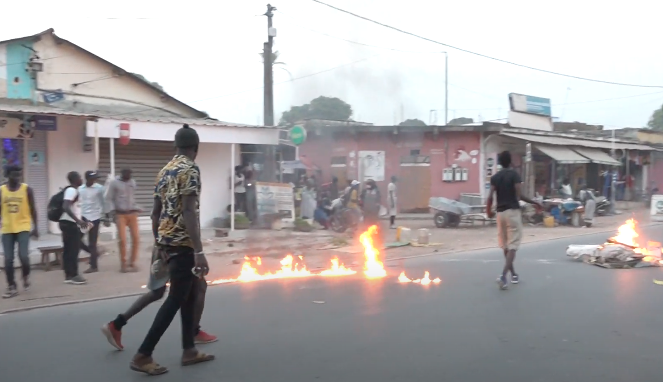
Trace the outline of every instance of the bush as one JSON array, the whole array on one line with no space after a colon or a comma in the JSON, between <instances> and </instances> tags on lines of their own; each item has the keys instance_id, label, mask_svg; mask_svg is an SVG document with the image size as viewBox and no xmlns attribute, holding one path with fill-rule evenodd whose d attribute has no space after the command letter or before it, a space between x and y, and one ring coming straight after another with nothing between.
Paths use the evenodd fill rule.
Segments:
<instances>
[{"instance_id":1,"label":"bush","mask_svg":"<svg viewBox=\"0 0 663 382\"><path fill-rule=\"evenodd\" d=\"M309 232L311 231L315 228L306 221L306 220L300 218L296 218L294 222L294 227L296 231L305 232Z\"/></svg>"}]
</instances>

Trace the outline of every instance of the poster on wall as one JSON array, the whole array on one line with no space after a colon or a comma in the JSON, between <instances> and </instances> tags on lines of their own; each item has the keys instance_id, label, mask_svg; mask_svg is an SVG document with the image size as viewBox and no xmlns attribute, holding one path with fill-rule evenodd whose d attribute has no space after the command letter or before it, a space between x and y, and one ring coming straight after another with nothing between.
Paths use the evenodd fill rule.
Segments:
<instances>
[{"instance_id":1,"label":"poster on wall","mask_svg":"<svg viewBox=\"0 0 663 382\"><path fill-rule=\"evenodd\" d=\"M10 118L0 117L0 138L6 138L23 139L32 138L34 132L29 123L24 124L23 120L15 118Z\"/></svg>"},{"instance_id":2,"label":"poster on wall","mask_svg":"<svg viewBox=\"0 0 663 382\"><path fill-rule=\"evenodd\" d=\"M292 186L284 183L278 183L256 182L256 201L258 213L259 215L263 215L281 213L291 219L294 219L295 211L293 192Z\"/></svg>"},{"instance_id":3,"label":"poster on wall","mask_svg":"<svg viewBox=\"0 0 663 382\"><path fill-rule=\"evenodd\" d=\"M370 179L377 181L384 181L385 177L385 151L359 151L360 168L359 171L361 180L364 181Z\"/></svg>"},{"instance_id":4,"label":"poster on wall","mask_svg":"<svg viewBox=\"0 0 663 382\"><path fill-rule=\"evenodd\" d=\"M30 151L28 154L29 165L43 165L44 163L44 153L41 151Z\"/></svg>"}]
</instances>

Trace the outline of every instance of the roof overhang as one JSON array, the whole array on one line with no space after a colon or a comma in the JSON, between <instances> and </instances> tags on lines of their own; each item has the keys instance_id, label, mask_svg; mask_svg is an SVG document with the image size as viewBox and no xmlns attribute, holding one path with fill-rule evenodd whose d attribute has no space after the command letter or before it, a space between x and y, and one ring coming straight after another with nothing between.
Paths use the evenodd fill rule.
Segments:
<instances>
[{"instance_id":1,"label":"roof overhang","mask_svg":"<svg viewBox=\"0 0 663 382\"><path fill-rule=\"evenodd\" d=\"M534 147L559 163L564 164L577 164L592 163L589 159L566 147L541 144L535 144Z\"/></svg>"},{"instance_id":2,"label":"roof overhang","mask_svg":"<svg viewBox=\"0 0 663 382\"><path fill-rule=\"evenodd\" d=\"M279 145L279 130L275 128L264 128L247 126L212 124L209 120L200 120L188 119L187 124L197 131L201 143L221 143L275 145ZM112 138L119 138L120 134L119 127L120 123L129 123L130 139L158 141L173 141L176 131L182 127L182 121L163 122L157 121L139 121L104 118L100 118L97 122L87 122L86 133L87 137Z\"/></svg>"},{"instance_id":3,"label":"roof overhang","mask_svg":"<svg viewBox=\"0 0 663 382\"><path fill-rule=\"evenodd\" d=\"M623 164L606 153L598 149L594 149L582 147L574 147L573 150L579 154L591 160L592 163L602 164L607 165L616 166L620 166Z\"/></svg>"},{"instance_id":4,"label":"roof overhang","mask_svg":"<svg viewBox=\"0 0 663 382\"><path fill-rule=\"evenodd\" d=\"M620 142L613 142L610 140L587 140L580 137L536 134L526 134L503 131L499 135L534 143L539 143L548 145L565 146L574 146L601 149L616 149L627 150L650 151L658 151L658 150L650 146L640 144Z\"/></svg>"},{"instance_id":5,"label":"roof overhang","mask_svg":"<svg viewBox=\"0 0 663 382\"><path fill-rule=\"evenodd\" d=\"M96 115L61 109L48 106L36 105L10 104L0 104L0 113L7 114L17 114L38 115L61 116L81 117L91 120L95 120L99 117Z\"/></svg>"}]
</instances>

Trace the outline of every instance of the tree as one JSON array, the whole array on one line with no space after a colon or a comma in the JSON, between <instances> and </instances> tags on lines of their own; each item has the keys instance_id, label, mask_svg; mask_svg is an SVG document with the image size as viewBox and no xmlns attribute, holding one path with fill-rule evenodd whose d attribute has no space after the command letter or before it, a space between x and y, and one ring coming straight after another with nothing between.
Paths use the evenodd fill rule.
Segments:
<instances>
[{"instance_id":1,"label":"tree","mask_svg":"<svg viewBox=\"0 0 663 382\"><path fill-rule=\"evenodd\" d=\"M652 116L651 116L647 126L652 129L655 130L663 131L663 106L660 106L662 107L658 109L653 112Z\"/></svg>"},{"instance_id":2,"label":"tree","mask_svg":"<svg viewBox=\"0 0 663 382\"><path fill-rule=\"evenodd\" d=\"M292 75L285 67L287 63L278 61L279 55L281 54L277 51L273 51L271 59L272 67L276 67L286 72L290 77L292 81ZM263 52L259 54L261 58L263 63L264 63L264 52Z\"/></svg>"},{"instance_id":3,"label":"tree","mask_svg":"<svg viewBox=\"0 0 663 382\"><path fill-rule=\"evenodd\" d=\"M474 122L472 118L461 117L459 118L455 118L448 122L448 125L461 125L470 124Z\"/></svg>"},{"instance_id":4,"label":"tree","mask_svg":"<svg viewBox=\"0 0 663 382\"><path fill-rule=\"evenodd\" d=\"M427 126L426 123L418 119L407 119L399 124L399 126Z\"/></svg>"},{"instance_id":5,"label":"tree","mask_svg":"<svg viewBox=\"0 0 663 382\"><path fill-rule=\"evenodd\" d=\"M345 121L349 120L352 115L352 107L341 99L333 97L320 96L309 103L299 106L293 106L290 110L283 112L279 125L284 125L291 124L304 119L321 119Z\"/></svg>"},{"instance_id":6,"label":"tree","mask_svg":"<svg viewBox=\"0 0 663 382\"><path fill-rule=\"evenodd\" d=\"M152 82L146 79L147 78L142 75L137 73L130 73L133 75L152 85L165 92L164 88L158 83L156 82Z\"/></svg>"}]
</instances>

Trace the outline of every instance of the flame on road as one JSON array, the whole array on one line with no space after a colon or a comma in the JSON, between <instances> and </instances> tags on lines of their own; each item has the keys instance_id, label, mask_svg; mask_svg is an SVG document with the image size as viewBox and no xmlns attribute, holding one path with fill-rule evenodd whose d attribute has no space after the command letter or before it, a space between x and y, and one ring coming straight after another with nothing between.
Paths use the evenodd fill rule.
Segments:
<instances>
[{"instance_id":1,"label":"flame on road","mask_svg":"<svg viewBox=\"0 0 663 382\"><path fill-rule=\"evenodd\" d=\"M432 280L430 279L430 275L428 271L425 271L424 277L421 279L413 279L415 280L408 278L405 274L405 272L401 272L401 273L398 278L398 281L402 283L415 283L423 285L428 285L432 283L433 283L437 284L441 282L441 278L436 278Z\"/></svg>"},{"instance_id":2,"label":"flame on road","mask_svg":"<svg viewBox=\"0 0 663 382\"><path fill-rule=\"evenodd\" d=\"M340 276L356 274L356 271L350 269L345 267L340 261L337 257L331 259L332 265L330 269L325 270L319 273L322 276Z\"/></svg>"},{"instance_id":3,"label":"flame on road","mask_svg":"<svg viewBox=\"0 0 663 382\"><path fill-rule=\"evenodd\" d=\"M382 262L379 259L380 252L374 245L373 237L378 234L378 227L374 225L369 227L367 231L361 234L360 239L361 244L364 246L365 262L364 269L364 273L368 279L385 277L387 273Z\"/></svg>"},{"instance_id":4,"label":"flame on road","mask_svg":"<svg viewBox=\"0 0 663 382\"><path fill-rule=\"evenodd\" d=\"M628 219L623 225L619 227L617 235L609 239L609 243L617 244L621 244L632 248L635 253L640 254L644 256L642 260L646 262L663 264L661 249L661 243L652 241L648 241L646 247L642 247L638 239L640 236L637 229L637 221L634 219Z\"/></svg>"}]
</instances>

